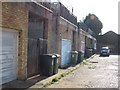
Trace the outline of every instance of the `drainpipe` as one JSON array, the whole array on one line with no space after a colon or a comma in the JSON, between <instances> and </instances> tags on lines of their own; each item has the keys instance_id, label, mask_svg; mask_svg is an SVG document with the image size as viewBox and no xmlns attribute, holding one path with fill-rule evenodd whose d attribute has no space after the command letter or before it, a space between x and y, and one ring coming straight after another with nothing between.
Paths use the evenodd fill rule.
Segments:
<instances>
[{"instance_id":1,"label":"drainpipe","mask_svg":"<svg viewBox=\"0 0 120 90\"><path fill-rule=\"evenodd\" d=\"M81 41L80 32L80 27L78 22L78 52L80 49L80 45Z\"/></svg>"},{"instance_id":2,"label":"drainpipe","mask_svg":"<svg viewBox=\"0 0 120 90\"><path fill-rule=\"evenodd\" d=\"M85 50L84 57L86 57L86 43L87 39L86 41L87 37L85 34Z\"/></svg>"}]
</instances>

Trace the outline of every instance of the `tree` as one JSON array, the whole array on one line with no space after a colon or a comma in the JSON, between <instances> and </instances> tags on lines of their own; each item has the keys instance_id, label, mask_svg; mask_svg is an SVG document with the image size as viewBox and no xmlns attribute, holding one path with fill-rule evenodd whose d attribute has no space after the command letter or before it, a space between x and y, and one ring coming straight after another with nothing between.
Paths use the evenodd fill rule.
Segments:
<instances>
[{"instance_id":1,"label":"tree","mask_svg":"<svg viewBox=\"0 0 120 90\"><path fill-rule=\"evenodd\" d=\"M99 35L100 32L101 34L101 29L103 28L103 24L102 23L96 15L92 14L88 14L88 16L86 16L85 20L84 18L84 23L97 35L95 36Z\"/></svg>"}]
</instances>

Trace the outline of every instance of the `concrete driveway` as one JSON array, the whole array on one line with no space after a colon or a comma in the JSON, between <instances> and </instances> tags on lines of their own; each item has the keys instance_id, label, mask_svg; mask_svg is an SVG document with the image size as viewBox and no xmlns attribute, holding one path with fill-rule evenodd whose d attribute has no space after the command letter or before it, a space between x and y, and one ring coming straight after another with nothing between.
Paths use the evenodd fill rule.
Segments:
<instances>
[{"instance_id":1,"label":"concrete driveway","mask_svg":"<svg viewBox=\"0 0 120 90\"><path fill-rule=\"evenodd\" d=\"M97 55L92 59L89 60L91 61L88 61L87 65L83 65L78 68L78 69L74 71L70 74L65 77L64 77L57 82L47 87L48 88L118 88L118 55L111 55L108 57L99 57L99 55Z\"/></svg>"}]
</instances>

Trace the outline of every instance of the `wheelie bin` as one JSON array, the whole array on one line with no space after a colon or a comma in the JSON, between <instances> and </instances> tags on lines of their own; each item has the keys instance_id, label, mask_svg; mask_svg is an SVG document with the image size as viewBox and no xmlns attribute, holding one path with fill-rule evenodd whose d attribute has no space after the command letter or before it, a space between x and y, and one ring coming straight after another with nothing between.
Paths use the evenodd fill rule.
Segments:
<instances>
[{"instance_id":1,"label":"wheelie bin","mask_svg":"<svg viewBox=\"0 0 120 90\"><path fill-rule=\"evenodd\" d=\"M77 64L78 54L78 52L76 51L71 51L71 64L73 64L73 65Z\"/></svg>"},{"instance_id":2,"label":"wheelie bin","mask_svg":"<svg viewBox=\"0 0 120 90\"><path fill-rule=\"evenodd\" d=\"M44 76L49 76L53 75L53 71L54 59L56 59L56 56L52 54L44 54L42 55L41 56L40 64L41 68L40 66L41 72L41 74Z\"/></svg>"},{"instance_id":3,"label":"wheelie bin","mask_svg":"<svg viewBox=\"0 0 120 90\"><path fill-rule=\"evenodd\" d=\"M58 63L60 56L59 54L54 54L56 53L52 54L56 56L56 58L54 58L53 70L53 74L57 74L58 72L59 63Z\"/></svg>"},{"instance_id":4,"label":"wheelie bin","mask_svg":"<svg viewBox=\"0 0 120 90\"><path fill-rule=\"evenodd\" d=\"M79 63L83 61L84 57L84 53L80 51L78 51L78 58L77 63Z\"/></svg>"}]
</instances>

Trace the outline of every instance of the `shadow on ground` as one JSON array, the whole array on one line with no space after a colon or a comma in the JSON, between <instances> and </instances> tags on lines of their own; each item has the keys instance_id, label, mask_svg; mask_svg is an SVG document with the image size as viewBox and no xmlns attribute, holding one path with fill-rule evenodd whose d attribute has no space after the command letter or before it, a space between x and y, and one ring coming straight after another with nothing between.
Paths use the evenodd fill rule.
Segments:
<instances>
[{"instance_id":1,"label":"shadow on ground","mask_svg":"<svg viewBox=\"0 0 120 90\"><path fill-rule=\"evenodd\" d=\"M107 56L103 55L104 56L99 55L99 57L110 57L106 55Z\"/></svg>"},{"instance_id":2,"label":"shadow on ground","mask_svg":"<svg viewBox=\"0 0 120 90\"><path fill-rule=\"evenodd\" d=\"M44 79L48 78L49 77L43 76L37 75L37 76L30 78L24 81L16 80L10 82L2 85L2 87L3 89L8 88L22 88L26 89L34 85L36 85L34 84Z\"/></svg>"}]
</instances>

